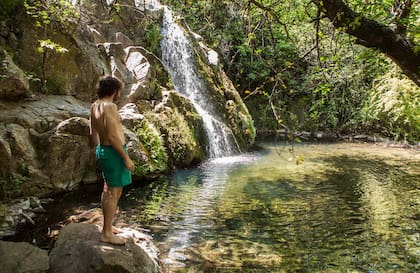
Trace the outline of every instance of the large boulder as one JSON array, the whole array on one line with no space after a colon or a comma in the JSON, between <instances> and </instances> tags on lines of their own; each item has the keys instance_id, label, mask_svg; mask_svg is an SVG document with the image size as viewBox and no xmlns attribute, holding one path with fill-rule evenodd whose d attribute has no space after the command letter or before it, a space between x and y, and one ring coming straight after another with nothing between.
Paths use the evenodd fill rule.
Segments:
<instances>
[{"instance_id":1,"label":"large boulder","mask_svg":"<svg viewBox=\"0 0 420 273\"><path fill-rule=\"evenodd\" d=\"M56 190L64 190L73 188L79 184L86 177L95 177L91 174L95 169L95 160L94 153L89 142L89 122L86 118L78 117L74 117L60 122L53 133L47 140L47 145L43 147L44 153L40 157L43 164L43 171L49 178L52 184Z\"/></svg>"},{"instance_id":2,"label":"large boulder","mask_svg":"<svg viewBox=\"0 0 420 273\"><path fill-rule=\"evenodd\" d=\"M29 81L27 77L23 71L14 63L12 59L6 51L0 47L0 98L15 99L23 97L28 97L31 93L29 90Z\"/></svg>"},{"instance_id":3,"label":"large boulder","mask_svg":"<svg viewBox=\"0 0 420 273\"><path fill-rule=\"evenodd\" d=\"M0 169L1 179L11 182L19 181L20 194L41 196L73 188L83 181L96 180L94 152L89 144L89 130L88 123L89 105L70 96L42 96L37 99L18 103L6 103L0 111L0 150L3 151L0 155L2 163Z\"/></svg>"},{"instance_id":4,"label":"large boulder","mask_svg":"<svg viewBox=\"0 0 420 273\"><path fill-rule=\"evenodd\" d=\"M47 251L36 247L28 243L24 242L14 242L0 241L0 257L1 265L0 272L9 273L15 272L18 273L44 273L49 272L49 259Z\"/></svg>"},{"instance_id":5,"label":"large boulder","mask_svg":"<svg viewBox=\"0 0 420 273\"><path fill-rule=\"evenodd\" d=\"M178 93L174 91L164 91L162 101L156 106L154 110L156 114L151 120L155 123L163 134L165 141L165 145L172 165L179 167L185 167L203 160L206 156L204 152L206 137L204 131L202 118L197 114L193 105L189 100Z\"/></svg>"},{"instance_id":6,"label":"large boulder","mask_svg":"<svg viewBox=\"0 0 420 273\"><path fill-rule=\"evenodd\" d=\"M153 244L150 237L137 231L128 229L124 229L124 233L128 240L124 246L116 246L100 242L100 232L97 226L92 224L75 223L71 223L60 231L57 242L50 255L50 273L106 273L110 272L129 273L157 273L162 271L157 259L158 251Z\"/></svg>"}]
</instances>

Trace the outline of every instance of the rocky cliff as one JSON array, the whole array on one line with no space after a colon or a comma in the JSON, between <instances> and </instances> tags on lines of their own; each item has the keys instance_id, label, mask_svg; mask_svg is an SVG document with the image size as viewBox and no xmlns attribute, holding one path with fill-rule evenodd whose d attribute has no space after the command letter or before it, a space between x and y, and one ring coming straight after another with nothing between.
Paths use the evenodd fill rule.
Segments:
<instances>
[{"instance_id":1,"label":"rocky cliff","mask_svg":"<svg viewBox=\"0 0 420 273\"><path fill-rule=\"evenodd\" d=\"M95 98L95 85L101 75L113 75L119 77L125 85L119 101L120 112L125 130L128 150L136 165L135 177L153 177L175 167L189 166L205 159L205 140L202 121L190 101L173 90L170 76L161 62L159 56L159 33L162 17L162 9L148 2L124 0L116 4L111 1L91 0L79 4L52 8L57 1L44 1L46 6L25 8L19 5L7 16L2 18L0 24L0 135L0 199L6 199L21 195L43 196L77 187L82 182L89 183L97 181L96 167L93 150L89 143L88 117L90 104ZM207 54L215 54L191 31L200 69L214 94L216 104L234 133L241 150L246 150L253 142L255 135L251 117L232 84L216 64L210 64ZM46 8L49 22L41 21L36 15Z\"/></svg>"}]
</instances>

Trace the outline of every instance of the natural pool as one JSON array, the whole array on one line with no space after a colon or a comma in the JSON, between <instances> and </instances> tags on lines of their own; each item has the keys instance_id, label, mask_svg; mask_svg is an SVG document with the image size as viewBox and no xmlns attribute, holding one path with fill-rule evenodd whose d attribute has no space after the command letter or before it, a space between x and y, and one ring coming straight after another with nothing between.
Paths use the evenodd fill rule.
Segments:
<instances>
[{"instance_id":1,"label":"natural pool","mask_svg":"<svg viewBox=\"0 0 420 273\"><path fill-rule=\"evenodd\" d=\"M155 182L145 187L130 190L120 205L127 221L150 229L161 252L161 257L173 272L381 272L419 272L420 248L419 222L420 218L420 151L412 149L388 148L376 145L343 143L333 144L302 144L291 146L279 143L260 143L261 149L248 154L206 162L197 168L177 171L172 177Z\"/></svg>"}]
</instances>

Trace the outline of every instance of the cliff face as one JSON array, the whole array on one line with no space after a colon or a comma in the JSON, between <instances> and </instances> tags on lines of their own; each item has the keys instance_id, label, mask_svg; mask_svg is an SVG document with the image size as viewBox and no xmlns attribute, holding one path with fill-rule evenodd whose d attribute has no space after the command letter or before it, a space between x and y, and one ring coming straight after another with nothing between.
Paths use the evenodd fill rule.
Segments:
<instances>
[{"instance_id":1,"label":"cliff face","mask_svg":"<svg viewBox=\"0 0 420 273\"><path fill-rule=\"evenodd\" d=\"M101 75L113 75L118 77L126 84L119 100L120 112L125 130L129 153L135 162L137 177L152 177L175 167L189 166L205 159L205 133L203 129L202 120L189 100L174 91L170 76L161 62L159 57L159 33L162 17L162 9L156 6L135 3L128 0L108 5L102 0L92 0L71 9L77 12L66 18L64 12L51 15L53 22L35 28L36 19L26 13L23 7L0 22L0 57L2 64L0 70L0 199L11 198L20 194L42 196L76 187L81 182L97 182L96 167L93 149L89 144L88 116L91 102L95 100L95 85ZM232 84L219 68L210 64L206 55L210 51L198 39L194 45L202 73L214 95L217 106L234 133L239 147L244 151L253 141L255 137L251 118Z\"/></svg>"}]
</instances>

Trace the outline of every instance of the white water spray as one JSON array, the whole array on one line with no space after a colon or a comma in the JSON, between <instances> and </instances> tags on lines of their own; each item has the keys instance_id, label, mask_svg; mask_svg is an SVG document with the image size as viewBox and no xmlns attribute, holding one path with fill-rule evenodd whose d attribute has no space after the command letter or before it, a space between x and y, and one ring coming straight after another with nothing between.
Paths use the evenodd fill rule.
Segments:
<instances>
[{"instance_id":1,"label":"white water spray","mask_svg":"<svg viewBox=\"0 0 420 273\"><path fill-rule=\"evenodd\" d=\"M208 97L207 88L203 80L197 71L195 65L196 61L194 52L190 42L179 25L174 20L172 11L168 7L164 7L164 13L161 44L162 52L162 58L163 62L170 72L176 90L183 95L191 100L201 118L202 117L208 140L208 153L210 158L217 158L232 155L234 151L227 131L231 131L226 125L218 119Z\"/></svg>"}]
</instances>

